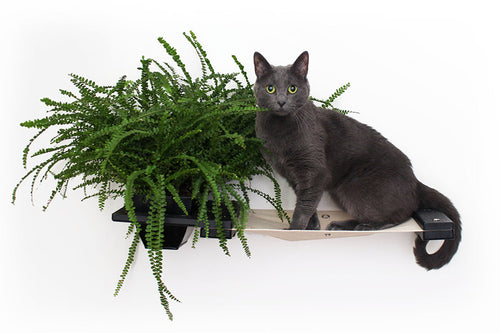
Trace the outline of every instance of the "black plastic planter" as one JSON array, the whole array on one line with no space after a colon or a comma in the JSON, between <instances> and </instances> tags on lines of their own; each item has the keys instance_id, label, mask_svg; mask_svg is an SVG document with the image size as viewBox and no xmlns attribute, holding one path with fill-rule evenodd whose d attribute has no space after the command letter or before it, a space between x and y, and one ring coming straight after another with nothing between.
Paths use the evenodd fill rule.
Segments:
<instances>
[{"instance_id":1,"label":"black plastic planter","mask_svg":"<svg viewBox=\"0 0 500 333\"><path fill-rule=\"evenodd\" d=\"M185 215L171 197L167 197L167 203L165 220L164 225L164 236L163 249L169 249L176 250L181 246L187 242L196 225L197 207L196 203L192 202L191 197L180 197L190 215ZM142 241L146 248L148 248L146 237L146 228L149 205L143 196L134 196L134 205L138 223L142 225L140 236ZM234 236L235 232L233 229L233 222L226 208L223 207L222 221L225 238L230 239ZM118 222L130 222L126 209L123 207L112 214L112 220ZM218 238L217 233L217 226L213 215L209 214L209 223L208 238ZM199 225L200 229L200 237L206 237L207 231L204 225ZM209 213L211 210L212 202L208 201L207 206Z\"/></svg>"}]
</instances>

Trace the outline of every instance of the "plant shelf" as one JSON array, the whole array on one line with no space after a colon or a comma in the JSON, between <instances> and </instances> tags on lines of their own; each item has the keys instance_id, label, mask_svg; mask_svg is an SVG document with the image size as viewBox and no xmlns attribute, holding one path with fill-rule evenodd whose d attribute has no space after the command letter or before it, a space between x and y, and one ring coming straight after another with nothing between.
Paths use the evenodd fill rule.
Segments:
<instances>
[{"instance_id":1,"label":"plant shelf","mask_svg":"<svg viewBox=\"0 0 500 333\"><path fill-rule=\"evenodd\" d=\"M321 230L287 230L288 225L280 220L276 211L271 209L252 209L249 214L245 232L251 234L257 234L269 236L289 241L313 240L337 238L367 236L377 234L400 233L416 233L424 240L432 240L453 239L453 223L434 218L433 211L426 212L427 221L422 221L416 217L394 227L381 230L356 231L352 230L327 230L326 226L333 221L339 222L351 219L349 215L339 210L321 210L317 212L320 223ZM191 216L167 215L165 219L165 231L166 229L164 249L177 249L186 242L194 229L197 221ZM123 208L112 214L112 220L119 222L130 222L125 209ZM224 221L225 234L227 238L233 237L236 231L230 221ZM214 221L210 221L210 229L208 233L208 238L217 238ZM147 214L138 212L137 216L138 222L145 225L147 218ZM202 228L200 237L205 237L206 231ZM286 211L288 215L292 217L293 211ZM144 235L141 235L143 242L147 246Z\"/></svg>"}]
</instances>

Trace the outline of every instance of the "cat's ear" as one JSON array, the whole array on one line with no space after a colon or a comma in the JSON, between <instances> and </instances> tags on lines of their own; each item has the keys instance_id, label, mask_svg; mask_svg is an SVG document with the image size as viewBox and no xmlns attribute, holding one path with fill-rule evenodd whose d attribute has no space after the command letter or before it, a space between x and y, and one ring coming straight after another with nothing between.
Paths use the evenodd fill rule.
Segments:
<instances>
[{"instance_id":1,"label":"cat's ear","mask_svg":"<svg viewBox=\"0 0 500 333\"><path fill-rule=\"evenodd\" d=\"M254 61L255 71L257 78L259 78L269 72L272 68L270 64L267 61L259 52L255 52L254 55Z\"/></svg>"},{"instance_id":2,"label":"cat's ear","mask_svg":"<svg viewBox=\"0 0 500 333\"><path fill-rule=\"evenodd\" d=\"M292 70L299 75L305 78L307 75L308 71L309 55L307 51L304 51L297 59L292 66Z\"/></svg>"}]
</instances>

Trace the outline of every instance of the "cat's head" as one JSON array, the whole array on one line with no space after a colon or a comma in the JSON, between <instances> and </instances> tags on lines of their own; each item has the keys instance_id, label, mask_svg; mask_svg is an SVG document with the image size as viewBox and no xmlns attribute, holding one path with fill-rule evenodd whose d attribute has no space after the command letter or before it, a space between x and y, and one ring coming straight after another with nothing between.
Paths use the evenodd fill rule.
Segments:
<instances>
[{"instance_id":1,"label":"cat's head","mask_svg":"<svg viewBox=\"0 0 500 333\"><path fill-rule=\"evenodd\" d=\"M255 72L257 77L254 87L254 91L259 107L264 108L278 115L286 116L295 112L309 100L309 85L307 78L309 56L307 51L304 51L292 65L284 66L272 66L267 61L260 53L255 52L254 57Z\"/></svg>"}]
</instances>

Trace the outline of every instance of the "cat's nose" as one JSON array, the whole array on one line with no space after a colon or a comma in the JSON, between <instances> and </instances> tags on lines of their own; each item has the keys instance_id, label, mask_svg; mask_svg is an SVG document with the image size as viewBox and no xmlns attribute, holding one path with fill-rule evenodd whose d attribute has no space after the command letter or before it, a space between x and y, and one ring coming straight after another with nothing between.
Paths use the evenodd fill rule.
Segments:
<instances>
[{"instance_id":1,"label":"cat's nose","mask_svg":"<svg viewBox=\"0 0 500 333\"><path fill-rule=\"evenodd\" d=\"M277 102L280 107L282 107L287 103L284 101L279 101Z\"/></svg>"}]
</instances>

